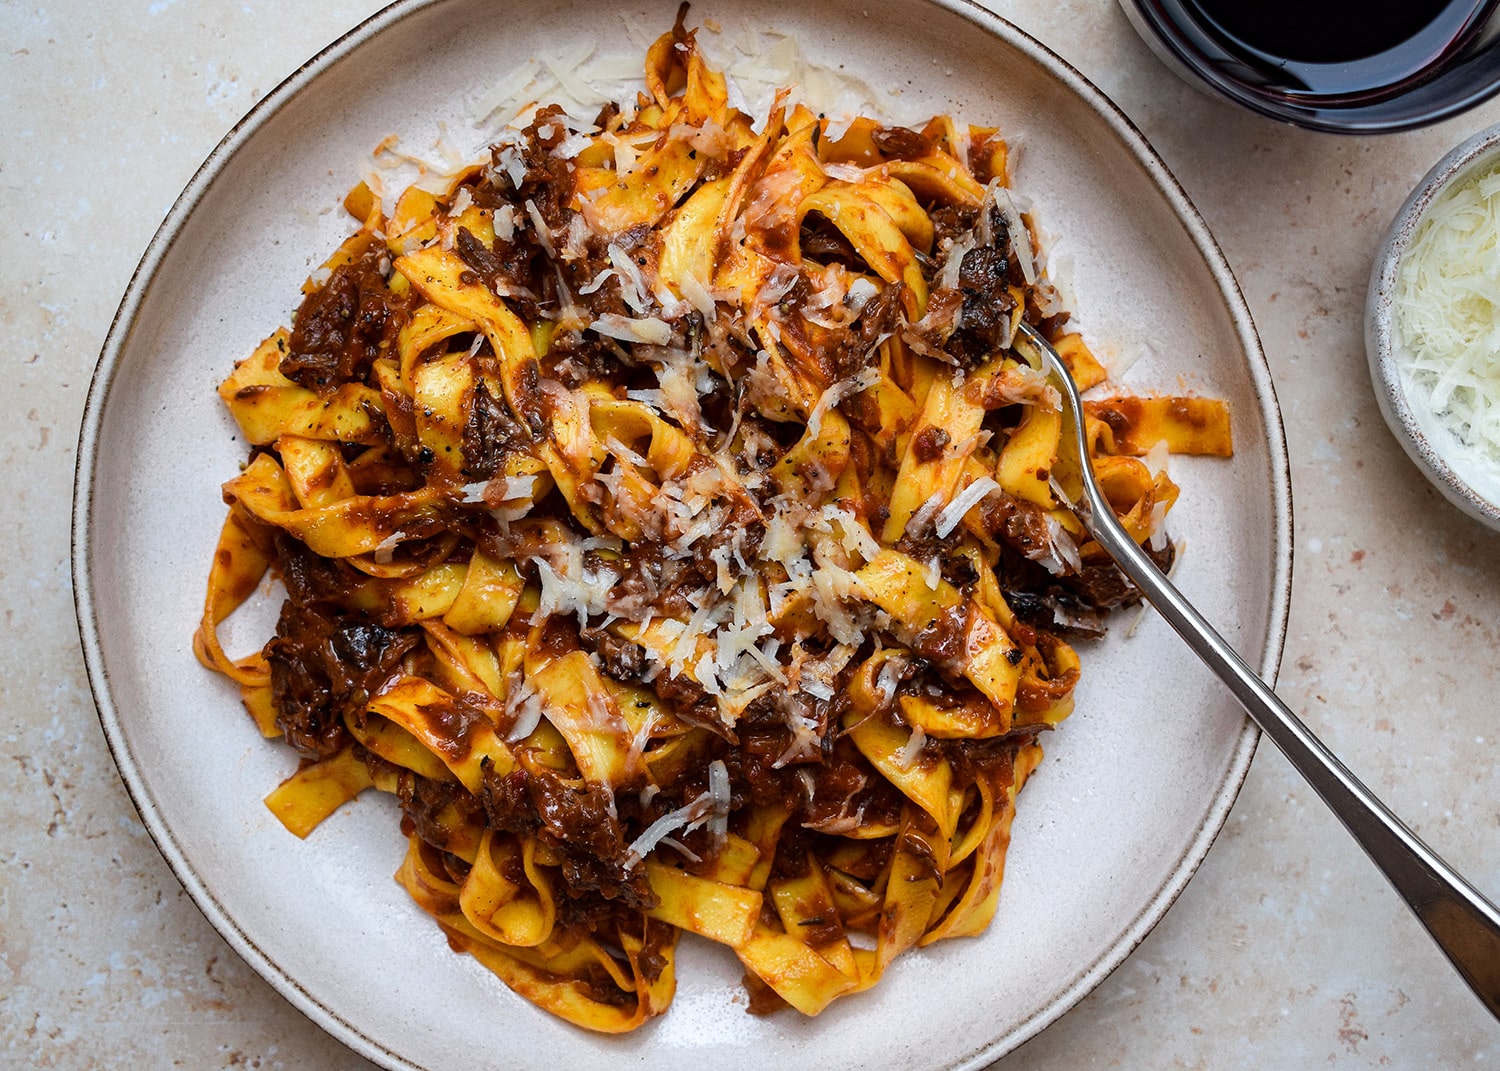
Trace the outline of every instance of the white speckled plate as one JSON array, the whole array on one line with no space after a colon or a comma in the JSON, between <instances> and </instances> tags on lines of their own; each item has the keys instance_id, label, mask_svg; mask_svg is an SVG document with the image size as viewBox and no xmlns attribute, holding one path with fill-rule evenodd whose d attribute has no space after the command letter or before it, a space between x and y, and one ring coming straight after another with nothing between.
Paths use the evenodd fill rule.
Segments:
<instances>
[{"instance_id":1,"label":"white speckled plate","mask_svg":"<svg viewBox=\"0 0 1500 1071\"><path fill-rule=\"evenodd\" d=\"M1256 736L1228 697L1157 618L1086 649L1076 715L1047 742L1049 757L1022 797L998 919L986 934L905 955L872 992L838 1002L816 1020L746 1015L733 956L696 940L683 941L677 1002L667 1015L626 1038L599 1038L559 1022L515 996L470 958L458 956L391 878L404 850L391 801L364 797L300 842L279 827L260 801L296 764L287 749L261 740L226 683L198 667L189 646L223 509L218 489L244 456L213 389L232 364L288 317L300 283L347 227L336 205L378 141L394 132L416 147L431 144L441 119L461 137L467 99L541 46L591 34L624 53L641 52L618 28L621 14L653 33L670 25L676 5L450 0L396 4L323 52L269 96L219 146L173 208L126 293L98 365L80 441L74 529L77 612L99 712L123 778L163 854L210 921L265 978L311 1018L362 1054L390 1068L534 1068L650 1065L654 1068L978 1067L1016 1046L1065 1012L1125 958L1180 892L1223 822L1251 759ZM1235 420L1235 459L1173 461L1183 494L1171 524L1187 542L1178 582L1266 677L1276 674L1288 606L1291 514L1284 441L1268 372L1243 299L1205 225L1139 133L1077 72L1008 23L960 0L707 1L691 12L737 29L743 18L795 34L810 59L901 91L901 102L1001 126L1018 149L1013 181L1070 253L1081 325L1104 355L1144 352L1125 381L1139 391L1188 389L1228 399ZM235 630L245 647L264 621Z\"/></svg>"}]
</instances>

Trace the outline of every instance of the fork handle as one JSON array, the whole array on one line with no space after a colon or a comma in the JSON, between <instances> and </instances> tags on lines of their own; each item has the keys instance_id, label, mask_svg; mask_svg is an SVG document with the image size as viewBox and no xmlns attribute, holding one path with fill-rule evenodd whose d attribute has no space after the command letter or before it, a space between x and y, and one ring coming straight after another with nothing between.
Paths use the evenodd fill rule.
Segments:
<instances>
[{"instance_id":1,"label":"fork handle","mask_svg":"<svg viewBox=\"0 0 1500 1071\"><path fill-rule=\"evenodd\" d=\"M1214 629L1122 529L1099 521L1114 514L1087 479L1084 490L1093 515L1088 529L1168 623L1229 688L1237 700L1316 791L1380 869L1490 1013L1500 1019L1500 911L1418 837L1338 760Z\"/></svg>"}]
</instances>

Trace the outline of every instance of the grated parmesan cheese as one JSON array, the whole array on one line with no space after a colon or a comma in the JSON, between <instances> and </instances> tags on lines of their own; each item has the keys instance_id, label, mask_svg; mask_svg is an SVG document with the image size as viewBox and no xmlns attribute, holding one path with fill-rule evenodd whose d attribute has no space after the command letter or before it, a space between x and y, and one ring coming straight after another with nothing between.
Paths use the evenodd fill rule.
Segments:
<instances>
[{"instance_id":1,"label":"grated parmesan cheese","mask_svg":"<svg viewBox=\"0 0 1500 1071\"><path fill-rule=\"evenodd\" d=\"M935 532L939 538L946 538L960 523L969 510L993 492L1000 489L998 484L992 477L986 476L974 480L939 513L936 521Z\"/></svg>"},{"instance_id":2,"label":"grated parmesan cheese","mask_svg":"<svg viewBox=\"0 0 1500 1071\"><path fill-rule=\"evenodd\" d=\"M996 179L991 182L987 191L987 197L992 199L1006 225L1007 233L1024 278L1028 285L1036 283L1037 275L1030 235L1010 192ZM988 223L988 212L981 212L981 226Z\"/></svg>"},{"instance_id":3,"label":"grated parmesan cheese","mask_svg":"<svg viewBox=\"0 0 1500 1071\"><path fill-rule=\"evenodd\" d=\"M1397 272L1395 292L1397 358L1408 392L1416 399L1424 399L1435 417L1466 449L1468 461L1500 476L1500 164L1479 172L1441 195L1429 206Z\"/></svg>"},{"instance_id":4,"label":"grated parmesan cheese","mask_svg":"<svg viewBox=\"0 0 1500 1071\"><path fill-rule=\"evenodd\" d=\"M527 199L523 204L532 223L534 236L545 253L554 260L557 258L557 251L552 239L552 232L532 199Z\"/></svg>"},{"instance_id":5,"label":"grated parmesan cheese","mask_svg":"<svg viewBox=\"0 0 1500 1071\"><path fill-rule=\"evenodd\" d=\"M685 805L660 817L644 830L629 846L625 862L627 870L635 866L671 833L701 818L705 819L714 803L711 791L705 791ZM680 844L673 845L681 850Z\"/></svg>"},{"instance_id":6,"label":"grated parmesan cheese","mask_svg":"<svg viewBox=\"0 0 1500 1071\"><path fill-rule=\"evenodd\" d=\"M680 288L684 298L704 316L705 320L711 323L715 321L717 314L716 301L708 286L692 271L684 273L679 282Z\"/></svg>"},{"instance_id":7,"label":"grated parmesan cheese","mask_svg":"<svg viewBox=\"0 0 1500 1071\"><path fill-rule=\"evenodd\" d=\"M529 59L474 98L469 109L476 127L483 124L503 108L509 107L518 110L516 101L535 83L541 68L535 59ZM510 120L516 114L514 109L502 117L502 123Z\"/></svg>"},{"instance_id":8,"label":"grated parmesan cheese","mask_svg":"<svg viewBox=\"0 0 1500 1071\"><path fill-rule=\"evenodd\" d=\"M926 735L921 726L913 726L908 742L892 757L892 761L899 769L906 770L910 769L925 747L926 741Z\"/></svg>"},{"instance_id":9,"label":"grated parmesan cheese","mask_svg":"<svg viewBox=\"0 0 1500 1071\"><path fill-rule=\"evenodd\" d=\"M637 342L662 346L668 345L672 338L672 329L665 321L654 317L635 319L612 313L607 313L589 323L589 328L602 335L628 342Z\"/></svg>"},{"instance_id":10,"label":"grated parmesan cheese","mask_svg":"<svg viewBox=\"0 0 1500 1071\"><path fill-rule=\"evenodd\" d=\"M409 537L404 531L399 530L392 533L382 540L373 550L373 559L378 564L387 564L392 561L394 550Z\"/></svg>"},{"instance_id":11,"label":"grated parmesan cheese","mask_svg":"<svg viewBox=\"0 0 1500 1071\"><path fill-rule=\"evenodd\" d=\"M641 314L645 313L649 307L648 290L644 277L638 265L622 247L612 242L607 248L607 253L620 281L621 296L634 312Z\"/></svg>"}]
</instances>

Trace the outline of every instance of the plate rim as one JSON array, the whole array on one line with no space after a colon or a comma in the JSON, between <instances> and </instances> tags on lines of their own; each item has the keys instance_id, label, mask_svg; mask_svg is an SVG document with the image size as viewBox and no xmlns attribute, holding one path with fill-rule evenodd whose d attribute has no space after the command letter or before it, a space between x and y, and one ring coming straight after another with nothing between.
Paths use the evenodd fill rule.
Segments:
<instances>
[{"instance_id":1,"label":"plate rim","mask_svg":"<svg viewBox=\"0 0 1500 1071\"><path fill-rule=\"evenodd\" d=\"M165 863L210 925L278 994L326 1033L361 1056L393 1071L426 1071L370 1037L309 992L251 939L203 882L175 840L136 762L115 706L104 659L92 573L93 500L99 437L111 389L147 291L197 206L250 137L314 83L322 73L372 39L415 14L451 0L394 0L333 40L285 77L229 129L191 176L156 231L131 276L110 325L91 376L77 444L73 490L70 551L74 608L89 687L109 751L133 806ZM1274 686L1281 663L1288 628L1293 566L1293 503L1285 428L1268 362L1247 302L1224 253L1191 199L1148 140L1117 104L1068 61L1013 22L971 0L921 0L955 15L1028 56L1080 97L1116 135L1168 203L1211 274L1238 336L1266 438L1272 511L1271 571L1259 675ZM1167 878L1118 936L1044 1007L1011 1030L990 1039L948 1067L947 1071L976 1071L1028 1041L1067 1013L1129 957L1181 894L1219 835L1246 779L1261 733L1247 717L1206 818Z\"/></svg>"}]
</instances>

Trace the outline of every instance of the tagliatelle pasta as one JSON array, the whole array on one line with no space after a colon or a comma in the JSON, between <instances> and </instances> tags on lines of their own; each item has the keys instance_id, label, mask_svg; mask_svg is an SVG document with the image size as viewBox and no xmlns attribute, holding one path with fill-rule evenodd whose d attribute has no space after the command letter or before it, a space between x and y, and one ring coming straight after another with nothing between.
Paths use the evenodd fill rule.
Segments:
<instances>
[{"instance_id":1,"label":"tagliatelle pasta","mask_svg":"<svg viewBox=\"0 0 1500 1071\"><path fill-rule=\"evenodd\" d=\"M233 480L195 648L201 662L231 678L265 736L284 736L305 761L265 802L298 837L369 787L398 797L408 846L396 878L449 939L535 1005L592 1031L623 1032L666 1010L675 992L675 945L684 931L727 946L743 965L752 1011L788 1005L807 1015L873 985L905 950L986 929L996 911L1017 795L1043 755L1039 739L1069 714L1081 661L1068 639L1092 635L1133 592L1061 502L1060 415L1054 390L1010 348L1023 317L1051 337L1085 388L1106 378L1061 306L1034 237L1009 192L1002 136L940 116L917 130L860 118L838 131L783 90L765 117L740 112L680 18L646 55L644 93L585 121L549 106L438 192L411 187L390 210L362 183L345 202L362 225L310 281L296 319L236 366L218 392L253 449ZM1162 462L1165 450L1228 455L1228 414L1218 401L1121 397L1090 403L1091 461L1125 526L1164 562L1163 518L1178 493ZM272 573L287 590L274 638L239 660L223 652L217 628Z\"/></svg>"}]
</instances>

